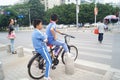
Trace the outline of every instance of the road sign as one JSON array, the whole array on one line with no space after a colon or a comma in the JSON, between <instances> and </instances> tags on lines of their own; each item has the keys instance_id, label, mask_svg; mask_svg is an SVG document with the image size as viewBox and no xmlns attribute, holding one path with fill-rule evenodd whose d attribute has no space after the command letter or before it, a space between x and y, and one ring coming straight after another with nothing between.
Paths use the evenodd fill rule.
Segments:
<instances>
[{"instance_id":1,"label":"road sign","mask_svg":"<svg viewBox=\"0 0 120 80\"><path fill-rule=\"evenodd\" d=\"M94 15L97 15L98 13L98 8L96 6L94 9Z\"/></svg>"}]
</instances>

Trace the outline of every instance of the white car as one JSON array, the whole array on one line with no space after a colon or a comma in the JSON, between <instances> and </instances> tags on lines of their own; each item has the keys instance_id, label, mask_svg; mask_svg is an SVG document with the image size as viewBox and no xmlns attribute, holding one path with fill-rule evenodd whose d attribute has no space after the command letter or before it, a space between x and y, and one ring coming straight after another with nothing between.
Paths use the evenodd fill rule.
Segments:
<instances>
[{"instance_id":1,"label":"white car","mask_svg":"<svg viewBox=\"0 0 120 80\"><path fill-rule=\"evenodd\" d=\"M62 29L64 25L62 24L55 26L59 29Z\"/></svg>"},{"instance_id":2,"label":"white car","mask_svg":"<svg viewBox=\"0 0 120 80\"><path fill-rule=\"evenodd\" d=\"M88 23L84 24L84 27L88 27L87 28L91 26L89 25L91 24Z\"/></svg>"}]
</instances>

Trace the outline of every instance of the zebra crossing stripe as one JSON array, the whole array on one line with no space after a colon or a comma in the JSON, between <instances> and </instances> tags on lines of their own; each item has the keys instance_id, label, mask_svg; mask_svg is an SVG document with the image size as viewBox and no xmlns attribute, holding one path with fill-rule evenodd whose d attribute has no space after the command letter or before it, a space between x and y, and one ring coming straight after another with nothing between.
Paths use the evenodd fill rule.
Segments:
<instances>
[{"instance_id":1,"label":"zebra crossing stripe","mask_svg":"<svg viewBox=\"0 0 120 80\"><path fill-rule=\"evenodd\" d=\"M112 52L112 50L111 49L107 49L97 48L98 47L94 48L90 47L79 46L78 49L83 49L87 50L100 51L108 52Z\"/></svg>"},{"instance_id":2,"label":"zebra crossing stripe","mask_svg":"<svg viewBox=\"0 0 120 80\"><path fill-rule=\"evenodd\" d=\"M101 58L112 59L112 56L110 55L100 54L96 53L84 52L79 52L79 55L83 55L95 57Z\"/></svg>"}]
</instances>

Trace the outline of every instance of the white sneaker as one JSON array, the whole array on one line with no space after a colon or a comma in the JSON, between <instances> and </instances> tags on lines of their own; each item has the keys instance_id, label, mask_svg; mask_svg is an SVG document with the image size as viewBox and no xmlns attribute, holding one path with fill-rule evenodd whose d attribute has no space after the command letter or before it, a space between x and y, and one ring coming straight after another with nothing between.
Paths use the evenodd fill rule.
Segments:
<instances>
[{"instance_id":1,"label":"white sneaker","mask_svg":"<svg viewBox=\"0 0 120 80\"><path fill-rule=\"evenodd\" d=\"M66 53L68 57L72 57L72 54L68 52Z\"/></svg>"},{"instance_id":2,"label":"white sneaker","mask_svg":"<svg viewBox=\"0 0 120 80\"><path fill-rule=\"evenodd\" d=\"M48 77L44 77L44 80L52 80L50 77L46 78Z\"/></svg>"}]
</instances>

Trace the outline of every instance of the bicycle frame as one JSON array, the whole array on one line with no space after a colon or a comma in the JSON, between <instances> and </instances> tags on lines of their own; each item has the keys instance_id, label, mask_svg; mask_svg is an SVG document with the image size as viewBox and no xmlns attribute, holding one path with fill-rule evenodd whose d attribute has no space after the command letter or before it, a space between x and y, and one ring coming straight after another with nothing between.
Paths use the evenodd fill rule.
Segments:
<instances>
[{"instance_id":1,"label":"bicycle frame","mask_svg":"<svg viewBox=\"0 0 120 80\"><path fill-rule=\"evenodd\" d=\"M68 49L70 49L69 46L67 39L67 37L74 38L76 37L66 34L62 33L62 35L65 35L64 38L66 45L67 43ZM50 53L52 53L52 55L54 55L53 51L55 50L55 46L54 48L50 47ZM60 48L60 50L57 55L56 58L58 58L60 54L63 49L64 48ZM66 52L64 51L61 53L64 54ZM53 57L54 57L55 56L53 56Z\"/></svg>"}]
</instances>

